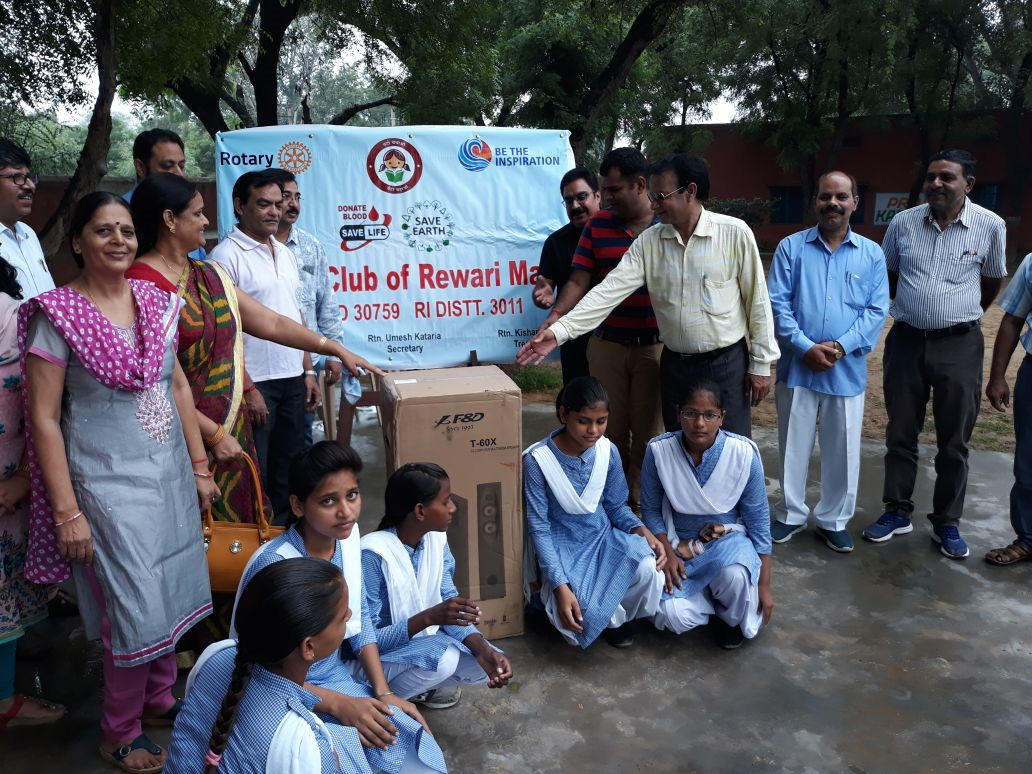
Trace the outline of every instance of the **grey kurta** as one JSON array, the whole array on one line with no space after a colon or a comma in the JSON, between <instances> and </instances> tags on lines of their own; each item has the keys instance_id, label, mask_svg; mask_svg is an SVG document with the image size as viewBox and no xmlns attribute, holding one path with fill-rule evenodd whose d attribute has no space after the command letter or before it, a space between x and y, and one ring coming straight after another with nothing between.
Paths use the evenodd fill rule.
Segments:
<instances>
[{"instance_id":1,"label":"grey kurta","mask_svg":"<svg viewBox=\"0 0 1032 774\"><path fill-rule=\"evenodd\" d=\"M90 524L93 538L95 570L111 626L111 651L117 666L135 666L170 652L181 635L212 610L196 489L189 456L172 393L175 324L170 326L159 382L142 392L109 389L91 376L44 314L37 312L30 323L27 348L66 369L61 419L71 481L78 502ZM99 637L102 611L92 593L82 565L73 566L80 610L90 639ZM171 301L169 314L178 314L178 300ZM121 332L130 342L135 334L127 328Z\"/></svg>"}]
</instances>

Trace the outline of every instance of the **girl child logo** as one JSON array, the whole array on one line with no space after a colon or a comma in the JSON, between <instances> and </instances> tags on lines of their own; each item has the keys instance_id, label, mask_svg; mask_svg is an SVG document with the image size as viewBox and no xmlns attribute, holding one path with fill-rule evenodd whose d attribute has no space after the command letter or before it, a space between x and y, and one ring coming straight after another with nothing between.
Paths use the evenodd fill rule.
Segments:
<instances>
[{"instance_id":1,"label":"girl child logo","mask_svg":"<svg viewBox=\"0 0 1032 774\"><path fill-rule=\"evenodd\" d=\"M419 153L413 145L399 138L388 138L377 143L369 152L366 163L367 173L375 186L381 190L393 194L403 193L414 187L421 177L423 169L422 161Z\"/></svg>"}]
</instances>

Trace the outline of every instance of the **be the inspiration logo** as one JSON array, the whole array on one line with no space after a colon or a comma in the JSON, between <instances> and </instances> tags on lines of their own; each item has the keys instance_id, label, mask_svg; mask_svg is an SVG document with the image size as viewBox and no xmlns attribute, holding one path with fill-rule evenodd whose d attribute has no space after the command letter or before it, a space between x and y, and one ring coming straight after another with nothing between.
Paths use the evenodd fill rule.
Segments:
<instances>
[{"instance_id":1,"label":"be the inspiration logo","mask_svg":"<svg viewBox=\"0 0 1032 774\"><path fill-rule=\"evenodd\" d=\"M493 158L491 147L487 142L479 138L472 138L465 141L460 147L458 154L458 159L463 168L469 171L482 171L490 166Z\"/></svg>"}]
</instances>

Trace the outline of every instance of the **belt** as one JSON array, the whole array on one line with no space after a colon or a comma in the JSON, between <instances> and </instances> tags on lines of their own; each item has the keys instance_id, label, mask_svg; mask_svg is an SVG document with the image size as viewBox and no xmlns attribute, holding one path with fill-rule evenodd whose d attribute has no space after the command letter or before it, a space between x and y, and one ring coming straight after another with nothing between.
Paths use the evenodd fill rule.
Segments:
<instances>
[{"instance_id":1,"label":"belt","mask_svg":"<svg viewBox=\"0 0 1032 774\"><path fill-rule=\"evenodd\" d=\"M895 323L901 326L909 332L913 332L921 335L927 339L935 339L948 337L963 334L979 327L979 320L973 320L938 329L920 329L903 322Z\"/></svg>"},{"instance_id":2,"label":"belt","mask_svg":"<svg viewBox=\"0 0 1032 774\"><path fill-rule=\"evenodd\" d=\"M654 345L660 341L658 332L627 336L623 335L615 335L605 333L599 329L596 329L593 334L597 338L611 343L615 343L626 346L633 346Z\"/></svg>"},{"instance_id":3,"label":"belt","mask_svg":"<svg viewBox=\"0 0 1032 774\"><path fill-rule=\"evenodd\" d=\"M667 352L684 360L704 361L713 359L732 350L741 346L744 342L744 338L732 344L710 351L699 353L680 353L667 348Z\"/></svg>"}]
</instances>

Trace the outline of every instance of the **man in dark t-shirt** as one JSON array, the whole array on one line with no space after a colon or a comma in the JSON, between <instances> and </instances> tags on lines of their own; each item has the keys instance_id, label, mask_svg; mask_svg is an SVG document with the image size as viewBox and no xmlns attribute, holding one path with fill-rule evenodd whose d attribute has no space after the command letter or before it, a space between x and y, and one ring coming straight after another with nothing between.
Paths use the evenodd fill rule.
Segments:
<instances>
[{"instance_id":1,"label":"man in dark t-shirt","mask_svg":"<svg viewBox=\"0 0 1032 774\"><path fill-rule=\"evenodd\" d=\"M560 190L567 213L570 222L551 234L544 243L533 295L534 303L541 308L551 308L571 274L573 258L583 229L599 209L600 201L597 176L588 168L578 167L567 172L561 180ZM589 375L587 357L588 334L565 343L560 349L560 354L564 384L577 377Z\"/></svg>"}]
</instances>

